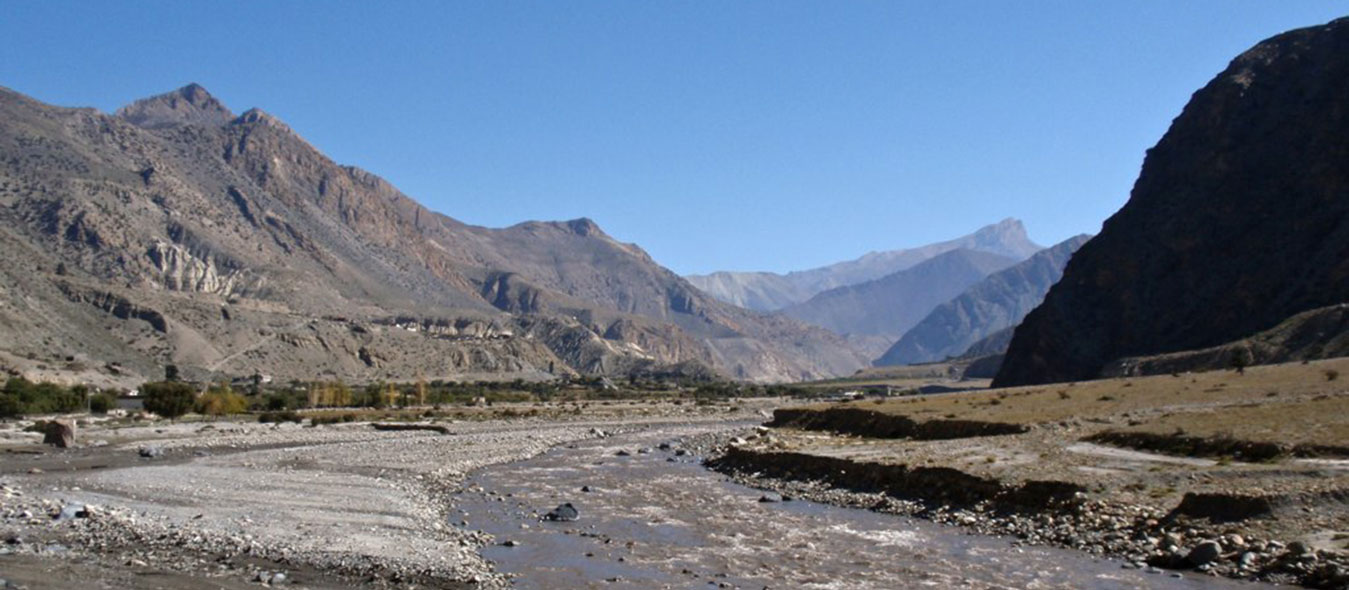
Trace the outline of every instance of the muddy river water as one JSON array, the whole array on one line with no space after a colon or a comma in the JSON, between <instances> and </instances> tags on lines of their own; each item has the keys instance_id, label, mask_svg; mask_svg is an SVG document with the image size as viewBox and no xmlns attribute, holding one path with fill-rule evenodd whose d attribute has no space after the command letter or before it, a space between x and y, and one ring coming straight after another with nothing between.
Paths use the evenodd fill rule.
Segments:
<instances>
[{"instance_id":1,"label":"muddy river water","mask_svg":"<svg viewBox=\"0 0 1349 590\"><path fill-rule=\"evenodd\" d=\"M1142 588L1207 589L1269 587L1190 573L1153 572L1124 568L1122 563L1067 550L1015 546L1012 540L966 534L962 529L914 519L801 501L760 503L763 492L732 483L701 466L697 457L657 449L660 442L673 442L705 432L707 427L672 427L610 437L554 450L530 460L484 469L469 481L474 491L458 496L452 524L491 532L499 543L483 551L499 570L515 576L515 586L524 589L585 588L642 589L666 588L823 589L971 588L1104 590ZM539 517L563 502L571 502L581 514L576 522L540 522Z\"/></svg>"}]
</instances>

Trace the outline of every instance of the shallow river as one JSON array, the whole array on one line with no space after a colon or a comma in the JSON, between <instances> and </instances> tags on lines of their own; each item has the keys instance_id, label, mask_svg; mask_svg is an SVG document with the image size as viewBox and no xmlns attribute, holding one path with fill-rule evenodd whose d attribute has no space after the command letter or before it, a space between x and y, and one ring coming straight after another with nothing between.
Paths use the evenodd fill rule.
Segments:
<instances>
[{"instance_id":1,"label":"shallow river","mask_svg":"<svg viewBox=\"0 0 1349 590\"><path fill-rule=\"evenodd\" d=\"M700 466L696 458L654 449L660 443L703 432L705 427L666 429L612 437L554 450L533 459L483 470L470 480L484 491L460 495L453 524L492 532L499 543L514 541L516 546L495 545L483 552L501 571L516 575L516 587L526 589L584 588L643 589L663 588L824 589L980 588L1101 590L1135 588L1260 588L1269 587L1186 573L1182 577L1123 568L1121 563L1066 550L1013 546L1011 540L965 534L961 529L909 518L798 501L759 503L762 492L732 483ZM540 522L538 517L563 502L571 502L581 513L577 522ZM615 456L620 449L632 453L627 457Z\"/></svg>"}]
</instances>

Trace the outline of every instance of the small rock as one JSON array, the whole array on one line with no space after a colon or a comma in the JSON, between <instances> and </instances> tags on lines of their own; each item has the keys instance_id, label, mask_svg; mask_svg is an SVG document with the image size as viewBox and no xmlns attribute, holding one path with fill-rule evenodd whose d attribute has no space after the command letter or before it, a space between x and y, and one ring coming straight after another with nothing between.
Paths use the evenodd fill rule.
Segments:
<instances>
[{"instance_id":1,"label":"small rock","mask_svg":"<svg viewBox=\"0 0 1349 590\"><path fill-rule=\"evenodd\" d=\"M69 504L62 507L58 514L54 518L54 520L63 521L78 518L83 518L88 516L88 512L86 511L86 507L82 505Z\"/></svg>"},{"instance_id":2,"label":"small rock","mask_svg":"<svg viewBox=\"0 0 1349 590\"><path fill-rule=\"evenodd\" d=\"M515 547L519 545L518 541L512 540L505 540L501 545L505 547Z\"/></svg>"},{"instance_id":3,"label":"small rock","mask_svg":"<svg viewBox=\"0 0 1349 590\"><path fill-rule=\"evenodd\" d=\"M615 453L615 456L624 457L632 456L630 452L626 450L620 450Z\"/></svg>"},{"instance_id":4,"label":"small rock","mask_svg":"<svg viewBox=\"0 0 1349 590\"><path fill-rule=\"evenodd\" d=\"M1201 566L1209 563L1217 559L1221 554L1221 546L1216 541L1208 540L1200 543L1190 550L1186 557L1186 561L1195 566Z\"/></svg>"},{"instance_id":5,"label":"small rock","mask_svg":"<svg viewBox=\"0 0 1349 590\"><path fill-rule=\"evenodd\" d=\"M777 503L782 502L782 498L779 494L768 492L760 496L757 502L764 503Z\"/></svg>"},{"instance_id":6,"label":"small rock","mask_svg":"<svg viewBox=\"0 0 1349 590\"><path fill-rule=\"evenodd\" d=\"M269 583L274 586L282 584L286 582L287 578L286 573L279 572L272 575Z\"/></svg>"},{"instance_id":7,"label":"small rock","mask_svg":"<svg viewBox=\"0 0 1349 590\"><path fill-rule=\"evenodd\" d=\"M565 522L575 521L579 519L579 511L570 503L563 503L545 515L542 520Z\"/></svg>"},{"instance_id":8,"label":"small rock","mask_svg":"<svg viewBox=\"0 0 1349 590\"><path fill-rule=\"evenodd\" d=\"M586 485L583 485L580 491L583 492L588 493L593 491L593 490L590 486Z\"/></svg>"},{"instance_id":9,"label":"small rock","mask_svg":"<svg viewBox=\"0 0 1349 590\"><path fill-rule=\"evenodd\" d=\"M161 447L155 446L145 446L139 448L138 451L139 456L145 458L157 458L163 456L163 451Z\"/></svg>"}]
</instances>

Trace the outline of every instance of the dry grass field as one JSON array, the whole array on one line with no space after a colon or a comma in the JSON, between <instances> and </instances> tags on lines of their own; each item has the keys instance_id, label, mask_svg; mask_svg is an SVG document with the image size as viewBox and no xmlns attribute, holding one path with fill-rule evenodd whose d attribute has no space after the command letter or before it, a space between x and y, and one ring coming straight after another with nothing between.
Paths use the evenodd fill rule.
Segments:
<instances>
[{"instance_id":1,"label":"dry grass field","mask_svg":"<svg viewBox=\"0 0 1349 590\"><path fill-rule=\"evenodd\" d=\"M1349 445L1349 357L1310 362L1250 367L1241 372L1230 370L1056 384L850 403L854 407L906 417L916 421L961 420L1038 425L1071 420L1113 422L1116 430L1206 437L1211 436L1292 444ZM816 408L837 407L837 404L820 404Z\"/></svg>"}]
</instances>

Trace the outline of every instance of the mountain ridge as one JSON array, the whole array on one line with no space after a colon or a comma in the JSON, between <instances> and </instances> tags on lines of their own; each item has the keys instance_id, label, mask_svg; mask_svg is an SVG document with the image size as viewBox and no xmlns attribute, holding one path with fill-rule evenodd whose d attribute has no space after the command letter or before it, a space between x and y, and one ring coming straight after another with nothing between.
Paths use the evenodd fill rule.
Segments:
<instances>
[{"instance_id":1,"label":"mountain ridge","mask_svg":"<svg viewBox=\"0 0 1349 590\"><path fill-rule=\"evenodd\" d=\"M79 358L78 365L122 367L121 372L150 378L164 364L180 364L186 373L205 377L260 371L293 378L335 377L353 380L436 377L547 378L551 367L562 373L615 374L694 362L749 381L783 381L850 373L865 361L833 334L786 319L745 312L709 298L631 244L620 244L587 218L558 222L525 222L499 229L472 226L427 209L375 174L333 162L283 122L255 107L236 117L197 84L124 106L116 114L51 106L6 89L0 92L0 152L14 156L0 165L0 233L7 252L32 252L32 262L0 261L0 271L15 287L0 292L0 328L17 336L0 349L0 368L23 372L55 371L51 358ZM98 335L89 343L76 336L93 329Z\"/></svg>"}]
</instances>

